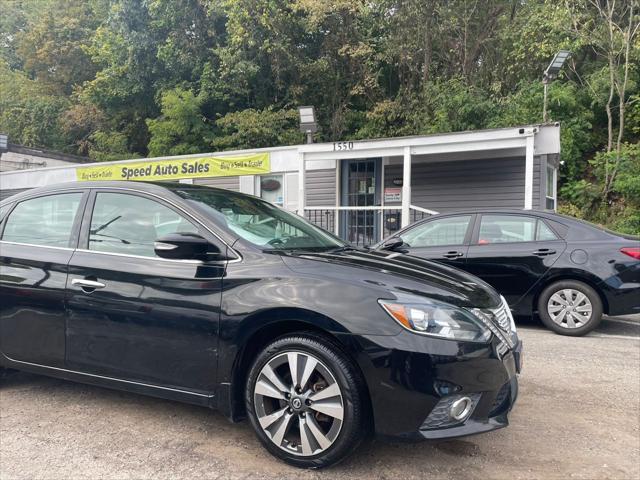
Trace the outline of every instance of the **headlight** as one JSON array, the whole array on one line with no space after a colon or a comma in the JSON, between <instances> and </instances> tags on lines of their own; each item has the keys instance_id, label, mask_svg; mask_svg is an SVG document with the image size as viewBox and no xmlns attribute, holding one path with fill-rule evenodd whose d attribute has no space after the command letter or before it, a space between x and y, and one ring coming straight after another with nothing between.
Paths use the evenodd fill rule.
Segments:
<instances>
[{"instance_id":1,"label":"headlight","mask_svg":"<svg viewBox=\"0 0 640 480\"><path fill-rule=\"evenodd\" d=\"M491 339L491 331L484 326L481 320L470 311L439 302L425 299L419 303L409 303L386 300L379 300L380 304L391 317L404 327L416 333L448 339L463 341L485 343Z\"/></svg>"}]
</instances>

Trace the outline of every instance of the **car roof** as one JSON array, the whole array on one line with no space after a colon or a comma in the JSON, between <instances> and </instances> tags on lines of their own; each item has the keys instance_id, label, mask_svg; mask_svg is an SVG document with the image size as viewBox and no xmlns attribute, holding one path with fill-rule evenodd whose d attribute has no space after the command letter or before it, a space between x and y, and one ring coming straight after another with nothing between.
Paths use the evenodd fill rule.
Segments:
<instances>
[{"instance_id":1,"label":"car roof","mask_svg":"<svg viewBox=\"0 0 640 480\"><path fill-rule=\"evenodd\" d=\"M13 195L2 200L1 204L12 203L21 199L39 195L72 189L111 188L124 188L145 192L159 194L178 189L196 189L219 190L226 193L230 192L227 190L201 185L186 184L175 182L155 182L133 181L84 181L82 182L68 182L33 188Z\"/></svg>"},{"instance_id":2,"label":"car roof","mask_svg":"<svg viewBox=\"0 0 640 480\"><path fill-rule=\"evenodd\" d=\"M559 219L576 220L569 217L564 216L551 211L545 210L522 209L506 208L503 209L497 208L492 209L488 208L484 208L480 209L472 209L458 210L449 212L445 212L430 216L425 219L432 219L437 217L441 217L454 215L475 214L511 214L528 215L541 216L553 219Z\"/></svg>"},{"instance_id":3,"label":"car roof","mask_svg":"<svg viewBox=\"0 0 640 480\"><path fill-rule=\"evenodd\" d=\"M496 208L492 209L488 208L480 209L467 209L440 213L436 215L432 215L416 222L389 236L391 237L396 236L403 232L411 229L423 223L434 219L456 215L491 214L509 214L534 216L544 218L560 224L569 229L575 233L575 238L579 238L588 232L592 235L597 235L598 237L611 236L619 237L636 240L640 238L636 236L623 234L609 230L601 226L579 219L547 210Z\"/></svg>"}]
</instances>

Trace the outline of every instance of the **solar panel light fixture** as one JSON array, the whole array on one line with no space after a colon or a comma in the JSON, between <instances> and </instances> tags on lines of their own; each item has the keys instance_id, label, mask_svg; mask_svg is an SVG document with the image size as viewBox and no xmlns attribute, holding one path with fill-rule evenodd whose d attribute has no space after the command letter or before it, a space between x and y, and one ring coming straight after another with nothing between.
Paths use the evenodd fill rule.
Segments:
<instances>
[{"instance_id":1,"label":"solar panel light fixture","mask_svg":"<svg viewBox=\"0 0 640 480\"><path fill-rule=\"evenodd\" d=\"M568 58L571 56L571 52L566 50L560 50L556 54L547 68L544 72L543 81L547 81L555 79Z\"/></svg>"}]
</instances>

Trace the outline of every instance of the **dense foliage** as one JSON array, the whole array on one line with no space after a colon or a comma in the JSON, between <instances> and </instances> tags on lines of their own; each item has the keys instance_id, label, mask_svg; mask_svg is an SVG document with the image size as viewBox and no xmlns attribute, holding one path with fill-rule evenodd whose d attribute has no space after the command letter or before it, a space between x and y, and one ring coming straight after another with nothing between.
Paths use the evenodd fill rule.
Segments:
<instances>
[{"instance_id":1,"label":"dense foliage","mask_svg":"<svg viewBox=\"0 0 640 480\"><path fill-rule=\"evenodd\" d=\"M224 149L260 147L301 142L295 106L315 105L321 123L320 140L351 139L441 132L536 123L542 121L542 72L556 51L563 48L574 52L569 64L549 88L549 119L562 122L562 210L629 232L640 233L640 36L637 30L640 11L638 0L304 0L3 0L0 18L0 129L12 142L90 156L98 160L193 153Z\"/></svg>"}]
</instances>

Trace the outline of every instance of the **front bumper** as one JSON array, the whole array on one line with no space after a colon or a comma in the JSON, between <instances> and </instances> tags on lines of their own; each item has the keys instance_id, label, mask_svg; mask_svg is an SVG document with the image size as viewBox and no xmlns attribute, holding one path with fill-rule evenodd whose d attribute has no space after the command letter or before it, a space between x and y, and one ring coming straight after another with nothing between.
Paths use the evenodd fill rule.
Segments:
<instances>
[{"instance_id":1,"label":"front bumper","mask_svg":"<svg viewBox=\"0 0 640 480\"><path fill-rule=\"evenodd\" d=\"M428 338L408 332L402 332L395 336L360 337L361 354L360 363L368 382L374 416L376 432L379 436L401 438L410 440L451 438L486 432L508 426L508 415L516 400L518 393L517 373L521 370L522 358L522 342L516 339L514 347L505 352L504 345L496 338L489 344L477 344ZM473 411L462 421L451 420L447 403L461 397L473 398Z\"/></svg>"}]
</instances>

